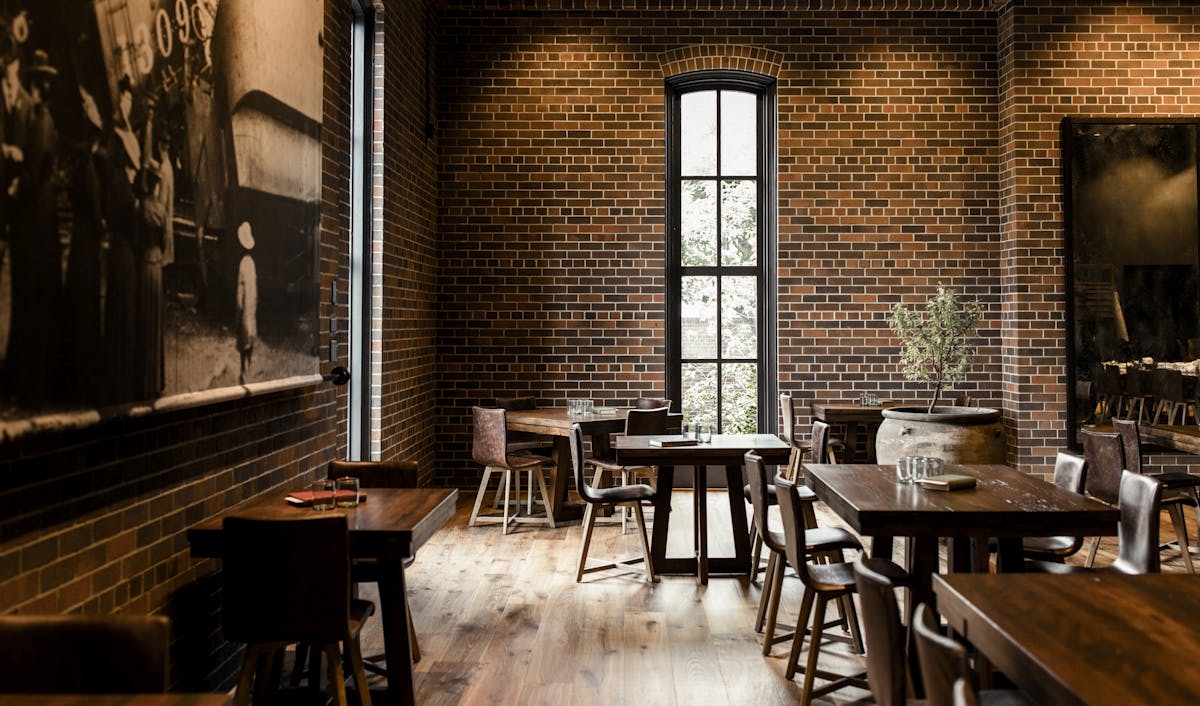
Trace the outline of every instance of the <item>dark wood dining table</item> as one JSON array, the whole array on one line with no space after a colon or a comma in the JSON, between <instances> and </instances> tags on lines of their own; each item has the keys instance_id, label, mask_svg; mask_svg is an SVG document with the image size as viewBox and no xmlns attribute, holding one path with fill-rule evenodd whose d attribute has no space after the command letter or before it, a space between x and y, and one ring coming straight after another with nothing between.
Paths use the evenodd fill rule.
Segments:
<instances>
[{"instance_id":1,"label":"dark wood dining table","mask_svg":"<svg viewBox=\"0 0 1200 706\"><path fill-rule=\"evenodd\" d=\"M744 454L752 450L757 451L767 464L787 464L792 447L774 435L768 434L714 434L710 442L687 446L660 447L651 444L655 436L616 436L614 446L618 463L630 466L658 466L651 553L656 572L663 574L696 575L700 584L707 584L710 574L733 575L749 575L751 567L748 529L744 493ZM674 468L678 466L694 466L693 479L694 525L693 529L694 553L689 557L666 557L666 548L670 521ZM708 549L707 500L708 490L706 466L722 466L725 470L735 554L731 557L710 557Z\"/></svg>"},{"instance_id":2,"label":"dark wood dining table","mask_svg":"<svg viewBox=\"0 0 1200 706\"><path fill-rule=\"evenodd\" d=\"M1132 704L1192 704L1200 702L1200 668L1194 663L1200 652L1200 580L1185 574L1127 575L1107 572L1069 575L1026 574L938 576L934 583L939 612L953 630L964 638L1037 703L1054 705L1125 706Z\"/></svg>"},{"instance_id":3,"label":"dark wood dining table","mask_svg":"<svg viewBox=\"0 0 1200 706\"><path fill-rule=\"evenodd\" d=\"M369 488L366 501L355 508L339 508L329 512L345 512L348 521L351 558L375 559L380 571L379 590L387 666L387 702L409 706L415 703L411 647L408 635L403 563L453 516L458 492L454 489L413 489ZM225 517L238 516L268 519L284 519L310 516L314 509L290 505L284 499L289 490L277 490L267 492L237 505L192 527L187 533L193 557L222 557L222 524Z\"/></svg>"},{"instance_id":4,"label":"dark wood dining table","mask_svg":"<svg viewBox=\"0 0 1200 706\"><path fill-rule=\"evenodd\" d=\"M8 694L0 693L0 706L225 706L230 703L229 695L222 693L148 693L126 694Z\"/></svg>"},{"instance_id":5,"label":"dark wood dining table","mask_svg":"<svg viewBox=\"0 0 1200 706\"><path fill-rule=\"evenodd\" d=\"M838 459L844 463L862 462L871 463L876 462L875 449L875 434L883 419L882 410L894 403L889 401L876 405L863 405L859 403L846 401L814 401L810 405L813 418L832 425L840 424L846 427L846 458ZM865 450L865 457L858 457L857 450L861 445Z\"/></svg>"},{"instance_id":6,"label":"dark wood dining table","mask_svg":"<svg viewBox=\"0 0 1200 706\"><path fill-rule=\"evenodd\" d=\"M1188 455L1200 455L1200 429L1195 425L1165 425L1139 424L1139 434L1142 442Z\"/></svg>"},{"instance_id":7,"label":"dark wood dining table","mask_svg":"<svg viewBox=\"0 0 1200 706\"><path fill-rule=\"evenodd\" d=\"M590 437L593 457L608 457L611 452L610 436L624 431L626 418L630 407L616 407L603 414L569 415L565 407L540 407L530 410L511 410L506 413L507 428L512 431L519 431L553 437L552 459L556 465L552 480L551 500L555 521L581 519L583 512L582 504L568 504L568 491L573 481L569 440L571 425L578 423L585 437ZM668 414L667 433L674 433L680 429L682 416L678 413Z\"/></svg>"},{"instance_id":8,"label":"dark wood dining table","mask_svg":"<svg viewBox=\"0 0 1200 706\"><path fill-rule=\"evenodd\" d=\"M938 538L946 537L954 540L950 553L950 571L957 572L982 569L987 557L987 539L996 538L999 545L998 565L1001 571L1023 571L1022 537L1054 535L1083 536L1115 536L1120 515L1117 509L1003 465L950 465L943 471L976 477L976 488L948 492L924 489L921 485L896 483L894 467L877 465L806 464L805 481L830 508L861 535L872 537L872 555L890 559L893 537L907 537L907 566L913 577L912 598L907 608L910 615L917 602L932 602L932 578L938 571Z\"/></svg>"}]
</instances>

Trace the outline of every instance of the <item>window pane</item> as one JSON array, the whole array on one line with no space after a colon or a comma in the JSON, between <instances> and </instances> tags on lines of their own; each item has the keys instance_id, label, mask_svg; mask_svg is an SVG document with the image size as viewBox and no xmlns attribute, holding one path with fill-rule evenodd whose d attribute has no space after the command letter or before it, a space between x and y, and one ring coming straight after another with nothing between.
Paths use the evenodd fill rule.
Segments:
<instances>
[{"instance_id":1,"label":"window pane","mask_svg":"<svg viewBox=\"0 0 1200 706\"><path fill-rule=\"evenodd\" d=\"M757 260L757 181L753 180L721 181L722 219L721 250L721 264L727 266L754 265Z\"/></svg>"},{"instance_id":2,"label":"window pane","mask_svg":"<svg viewBox=\"0 0 1200 706\"><path fill-rule=\"evenodd\" d=\"M711 359L717 357L717 301L716 278L710 276L681 278L681 354L684 359Z\"/></svg>"},{"instance_id":3,"label":"window pane","mask_svg":"<svg viewBox=\"0 0 1200 706\"><path fill-rule=\"evenodd\" d=\"M721 175L756 176L756 160L757 127L755 94L735 91L722 91L721 99Z\"/></svg>"},{"instance_id":4,"label":"window pane","mask_svg":"<svg viewBox=\"0 0 1200 706\"><path fill-rule=\"evenodd\" d=\"M717 216L715 183L711 181L685 181L681 185L680 209L682 242L681 247L681 265L686 266L709 266L716 265Z\"/></svg>"},{"instance_id":5,"label":"window pane","mask_svg":"<svg viewBox=\"0 0 1200 706\"><path fill-rule=\"evenodd\" d=\"M716 176L716 91L700 91L681 95L681 109L680 124L681 142L680 146L681 172L682 176Z\"/></svg>"},{"instance_id":6,"label":"window pane","mask_svg":"<svg viewBox=\"0 0 1200 706\"><path fill-rule=\"evenodd\" d=\"M715 423L717 406L717 365L712 363L685 364L681 368L682 394L681 410L684 420L691 422L699 422L707 424Z\"/></svg>"},{"instance_id":7,"label":"window pane","mask_svg":"<svg viewBox=\"0 0 1200 706\"><path fill-rule=\"evenodd\" d=\"M757 385L757 363L733 363L722 366L721 394L722 398L722 408L721 433L740 434L758 433Z\"/></svg>"},{"instance_id":8,"label":"window pane","mask_svg":"<svg viewBox=\"0 0 1200 706\"><path fill-rule=\"evenodd\" d=\"M721 300L722 342L722 358L748 358L757 359L757 281L755 277L723 277L722 282Z\"/></svg>"}]
</instances>

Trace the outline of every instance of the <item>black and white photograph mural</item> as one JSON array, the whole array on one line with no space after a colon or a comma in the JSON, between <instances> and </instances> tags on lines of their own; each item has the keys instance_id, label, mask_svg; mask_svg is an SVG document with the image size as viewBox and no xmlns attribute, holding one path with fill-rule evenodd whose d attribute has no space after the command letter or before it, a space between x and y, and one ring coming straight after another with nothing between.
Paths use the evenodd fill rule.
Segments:
<instances>
[{"instance_id":1,"label":"black and white photograph mural","mask_svg":"<svg viewBox=\"0 0 1200 706\"><path fill-rule=\"evenodd\" d=\"M0 0L0 158L0 422L124 405L317 373L318 253L322 77L321 0Z\"/></svg>"}]
</instances>

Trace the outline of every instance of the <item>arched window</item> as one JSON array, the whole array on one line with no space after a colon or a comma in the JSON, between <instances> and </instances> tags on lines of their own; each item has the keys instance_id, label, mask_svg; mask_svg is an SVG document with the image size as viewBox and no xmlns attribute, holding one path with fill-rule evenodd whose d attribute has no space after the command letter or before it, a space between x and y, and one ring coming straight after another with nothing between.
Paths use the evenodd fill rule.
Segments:
<instances>
[{"instance_id":1,"label":"arched window","mask_svg":"<svg viewBox=\"0 0 1200 706\"><path fill-rule=\"evenodd\" d=\"M667 389L680 404L686 420L717 425L720 433L752 433L774 429L775 354L776 286L776 117L774 79L754 73L735 71L707 71L684 74L667 80L667 224L666 269Z\"/></svg>"}]
</instances>

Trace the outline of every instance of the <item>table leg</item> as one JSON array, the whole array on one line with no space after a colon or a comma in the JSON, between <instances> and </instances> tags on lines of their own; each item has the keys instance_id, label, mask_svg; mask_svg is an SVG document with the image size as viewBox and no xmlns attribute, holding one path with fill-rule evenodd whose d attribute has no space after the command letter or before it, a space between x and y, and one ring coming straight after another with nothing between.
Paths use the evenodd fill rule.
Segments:
<instances>
[{"instance_id":1,"label":"table leg","mask_svg":"<svg viewBox=\"0 0 1200 706\"><path fill-rule=\"evenodd\" d=\"M406 586L402 559L386 560L382 557L379 562L379 593L381 606L387 670L387 701L405 706L415 706L415 691L411 645L409 641L407 607L405 599Z\"/></svg>"},{"instance_id":2,"label":"table leg","mask_svg":"<svg viewBox=\"0 0 1200 706\"><path fill-rule=\"evenodd\" d=\"M573 468L570 450L570 442L567 436L555 436L552 451L552 457L555 464L552 481L551 498L553 514L556 522L580 519L582 515L582 505L567 503L567 493L573 479Z\"/></svg>"},{"instance_id":3,"label":"table leg","mask_svg":"<svg viewBox=\"0 0 1200 706\"><path fill-rule=\"evenodd\" d=\"M695 512L694 535L697 560L697 572L698 580L701 585L707 585L708 581L707 492L707 467L698 465L694 467L693 473L694 483L694 508Z\"/></svg>"},{"instance_id":4,"label":"table leg","mask_svg":"<svg viewBox=\"0 0 1200 706\"><path fill-rule=\"evenodd\" d=\"M1024 561L1023 542L1021 538L1008 538L998 538L997 542L999 546L997 560L997 571L1007 573L1024 572Z\"/></svg>"},{"instance_id":5,"label":"table leg","mask_svg":"<svg viewBox=\"0 0 1200 706\"><path fill-rule=\"evenodd\" d=\"M742 464L726 466L726 479L735 552L734 559L740 573L742 566L746 574L750 575L752 568L751 564L748 520L746 513L746 503L742 490L745 484Z\"/></svg>"},{"instance_id":6,"label":"table leg","mask_svg":"<svg viewBox=\"0 0 1200 706\"><path fill-rule=\"evenodd\" d=\"M667 559L666 551L670 520L674 470L674 466L660 466L658 471L654 507L654 519L652 529L651 553L656 573L665 574L690 573L694 559Z\"/></svg>"},{"instance_id":7,"label":"table leg","mask_svg":"<svg viewBox=\"0 0 1200 706\"><path fill-rule=\"evenodd\" d=\"M893 537L880 535L871 537L871 556L875 558L891 560L893 556Z\"/></svg>"}]
</instances>

